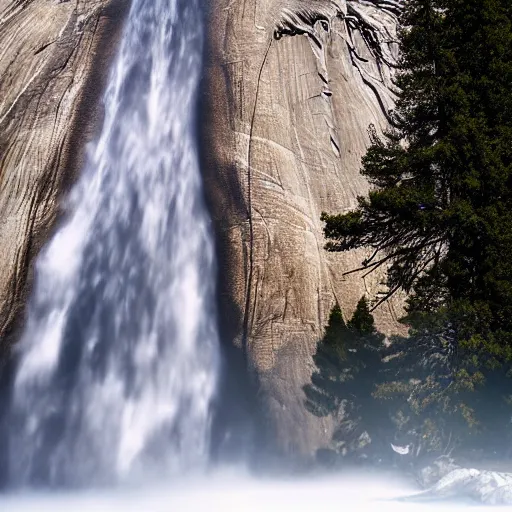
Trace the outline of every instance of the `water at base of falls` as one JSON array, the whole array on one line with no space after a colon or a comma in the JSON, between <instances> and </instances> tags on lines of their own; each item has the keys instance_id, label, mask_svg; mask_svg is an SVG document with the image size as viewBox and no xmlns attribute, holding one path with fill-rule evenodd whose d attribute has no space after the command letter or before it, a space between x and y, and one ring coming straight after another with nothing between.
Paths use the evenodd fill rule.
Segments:
<instances>
[{"instance_id":1,"label":"water at base of falls","mask_svg":"<svg viewBox=\"0 0 512 512\"><path fill-rule=\"evenodd\" d=\"M217 512L237 511L244 512L312 512L316 511L341 512L455 512L466 510L469 505L472 512L491 512L492 508L464 502L406 503L395 499L413 493L418 490L409 483L386 476L377 477L359 476L346 477L334 476L323 478L313 477L298 480L272 479L251 479L236 471L236 476L217 474L191 481L170 482L160 487L127 488L114 491L76 493L72 494L26 494L0 497L0 506L11 512L67 512L71 511L90 512Z\"/></svg>"},{"instance_id":2,"label":"water at base of falls","mask_svg":"<svg viewBox=\"0 0 512 512\"><path fill-rule=\"evenodd\" d=\"M34 294L30 301L26 328L20 342L10 415L8 476L11 485L80 486L101 485L201 468L207 461L211 401L215 392L218 369L218 345L214 307L214 253L210 224L204 205L194 135L196 93L202 65L202 29L199 0L133 0L116 60L104 95L105 121L98 141L90 150L88 162L68 201L66 219L37 261Z\"/></svg>"}]
</instances>

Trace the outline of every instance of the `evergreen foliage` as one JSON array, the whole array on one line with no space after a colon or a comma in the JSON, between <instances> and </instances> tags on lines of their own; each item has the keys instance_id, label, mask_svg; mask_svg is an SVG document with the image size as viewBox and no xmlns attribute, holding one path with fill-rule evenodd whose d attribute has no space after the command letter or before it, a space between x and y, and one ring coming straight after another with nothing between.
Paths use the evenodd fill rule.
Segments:
<instances>
[{"instance_id":1,"label":"evergreen foliage","mask_svg":"<svg viewBox=\"0 0 512 512\"><path fill-rule=\"evenodd\" d=\"M345 324L339 305L333 308L324 338L319 344L314 359L317 368L309 384L304 387L307 409L318 417L332 416L338 423L330 447L340 455L356 457L364 454L366 460L388 460L392 453L389 443L411 446L411 457L450 454L455 450L467 451L477 446L491 454L510 439L511 398L503 393L508 378L503 367L496 368L485 377L480 364L475 358L466 360L463 367L459 361L459 355L444 336L446 332L444 319L411 329L408 337L394 336L384 344L385 337L376 330L366 299L362 297L351 320Z\"/></svg>"},{"instance_id":2,"label":"evergreen foliage","mask_svg":"<svg viewBox=\"0 0 512 512\"><path fill-rule=\"evenodd\" d=\"M346 251L363 247L370 250L359 271L371 272L383 266L387 271L387 293L373 308L401 289L408 294L406 323L410 328L410 337L395 337L384 347L383 338L376 330L367 300L362 298L352 319L346 325L339 307L333 310L324 340L319 344L314 360L317 368L310 385L305 387L308 408L316 415L338 415L345 447L363 431L377 438L376 424L388 428L387 439L412 438L416 454L428 452L443 453L478 437L502 444L507 437L512 399L506 391L512 358L512 2L508 0L407 0L404 4L400 30L401 62L396 82L399 92L390 130L381 135L370 126L371 145L362 161L362 173L373 186L367 197L359 197L356 210L342 215L322 214L328 251Z\"/></svg>"},{"instance_id":3,"label":"evergreen foliage","mask_svg":"<svg viewBox=\"0 0 512 512\"><path fill-rule=\"evenodd\" d=\"M378 400L385 400L387 411L394 424L393 438L401 444L409 443L413 448L414 456L422 456L430 453L445 454L454 449L468 446L468 442L472 441L482 425L482 417L478 402L483 390L484 375L478 371L454 370L454 354L451 353L450 346L441 336L432 336L432 331L411 333L411 337L394 337L383 355L383 363L373 396Z\"/></svg>"},{"instance_id":4,"label":"evergreen foliage","mask_svg":"<svg viewBox=\"0 0 512 512\"><path fill-rule=\"evenodd\" d=\"M370 313L367 300L363 297L359 302L351 321L345 323L339 306L333 307L324 339L319 343L314 359L317 370L312 376L311 383L305 386L306 408L319 417L333 415L339 419L339 427L334 436L335 441L342 443L345 451L356 452L364 447L371 441L379 437L379 431L384 427L383 419L387 416L373 396L375 382L368 375L376 376L381 369L381 356L380 352L384 336L376 331L373 317Z\"/></svg>"},{"instance_id":5,"label":"evergreen foliage","mask_svg":"<svg viewBox=\"0 0 512 512\"><path fill-rule=\"evenodd\" d=\"M355 311L351 320L348 322L347 327L360 334L361 335L373 335L376 333L375 322L372 314L370 313L369 306L367 299L363 296L358 303Z\"/></svg>"},{"instance_id":6,"label":"evergreen foliage","mask_svg":"<svg viewBox=\"0 0 512 512\"><path fill-rule=\"evenodd\" d=\"M501 359L512 356L512 139L512 40L511 5L510 0L410 0L405 3L400 36L402 54L397 82L400 92L392 118L395 126L382 137L371 128L371 146L363 159L362 172L374 187L367 197L360 197L357 210L343 215L323 215L328 250L339 252L365 246L373 251L361 267L370 271L385 265L388 269L388 297L401 288L410 294L408 309L415 319L443 308L459 341L474 346L482 346Z\"/></svg>"}]
</instances>

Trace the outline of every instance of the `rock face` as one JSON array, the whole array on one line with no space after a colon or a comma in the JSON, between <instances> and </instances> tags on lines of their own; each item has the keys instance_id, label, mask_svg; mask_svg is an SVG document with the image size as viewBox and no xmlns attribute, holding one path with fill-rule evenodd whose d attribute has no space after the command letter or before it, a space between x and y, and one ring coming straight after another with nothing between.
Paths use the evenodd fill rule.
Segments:
<instances>
[{"instance_id":1,"label":"rock face","mask_svg":"<svg viewBox=\"0 0 512 512\"><path fill-rule=\"evenodd\" d=\"M362 278L361 274L343 275L361 264L363 253L328 254L324 249L321 212L340 213L356 206L356 197L366 192L369 186L359 173L360 160L369 142L368 129L372 123L378 131L387 127L387 117L394 100L392 77L397 56L396 27L399 5L393 0L210 0L209 45L206 79L206 187L218 232L224 336L240 347L258 378L264 410L281 449L289 453L309 454L330 440L332 421L316 419L304 409L302 387L312 373L312 355L336 300L348 315L363 294L373 297L383 289L381 274ZM375 313L379 327L386 333L397 329L396 319L400 314L400 300L379 306Z\"/></svg>"},{"instance_id":2,"label":"rock face","mask_svg":"<svg viewBox=\"0 0 512 512\"><path fill-rule=\"evenodd\" d=\"M467 467L461 467L448 457L441 457L432 464L422 469L418 475L418 482L427 489L419 493L401 498L401 501L419 502L428 501L437 501L441 499L460 499L468 498L489 505L512 505L512 473Z\"/></svg>"},{"instance_id":3,"label":"rock face","mask_svg":"<svg viewBox=\"0 0 512 512\"><path fill-rule=\"evenodd\" d=\"M35 255L47 236L57 216L57 198L71 181L83 158L85 145L98 120L98 105L107 64L129 2L122 0L81 0L61 1L39 0L4 0L0 5L0 348L5 349L21 315L31 277L31 265Z\"/></svg>"}]
</instances>

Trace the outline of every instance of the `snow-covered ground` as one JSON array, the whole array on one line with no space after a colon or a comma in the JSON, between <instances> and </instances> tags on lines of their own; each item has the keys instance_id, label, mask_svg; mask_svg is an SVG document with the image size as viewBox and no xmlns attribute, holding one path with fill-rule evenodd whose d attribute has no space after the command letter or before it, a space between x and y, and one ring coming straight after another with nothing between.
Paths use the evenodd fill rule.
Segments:
<instances>
[{"instance_id":1,"label":"snow-covered ground","mask_svg":"<svg viewBox=\"0 0 512 512\"><path fill-rule=\"evenodd\" d=\"M419 491L413 484L390 477L360 476L339 476L293 479L255 478L231 471L232 472L153 486L133 486L115 490L90 491L77 493L42 493L24 492L0 495L0 510L8 512L204 512L318 512L440 512L464 509L470 506L474 512L492 509L464 502L404 503L394 499Z\"/></svg>"}]
</instances>

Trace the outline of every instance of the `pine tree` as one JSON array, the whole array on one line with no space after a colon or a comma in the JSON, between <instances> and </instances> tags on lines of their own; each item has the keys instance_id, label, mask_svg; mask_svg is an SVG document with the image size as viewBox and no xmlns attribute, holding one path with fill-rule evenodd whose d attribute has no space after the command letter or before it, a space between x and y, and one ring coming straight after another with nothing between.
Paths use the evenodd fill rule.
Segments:
<instances>
[{"instance_id":1,"label":"pine tree","mask_svg":"<svg viewBox=\"0 0 512 512\"><path fill-rule=\"evenodd\" d=\"M323 215L328 250L340 252L364 246L373 250L361 267L370 271L385 265L388 269L388 293L383 301L401 288L409 293L409 320L440 312L449 318L449 325L460 345L470 348L485 346L487 354L503 359L512 357L512 170L512 29L510 0L409 0L405 5L400 36L402 54L397 82L400 92L393 118L395 126L381 137L372 127L370 131L372 145L363 159L362 172L374 187L367 197L360 197L357 210L343 215Z\"/></svg>"},{"instance_id":2,"label":"pine tree","mask_svg":"<svg viewBox=\"0 0 512 512\"><path fill-rule=\"evenodd\" d=\"M359 451L368 443L378 438L380 429L386 424L386 414L381 409L381 403L375 400L372 395L375 389L376 378L381 368L381 352L384 336L376 331L373 317L370 313L367 300L364 296L359 302L353 316L349 322L345 323L339 306L334 307L331 313L325 336L318 346L314 359L317 370L312 376L311 384L305 386L306 406L313 414L322 417L332 415L339 420L338 429L334 436L334 440L342 444L347 453Z\"/></svg>"},{"instance_id":3,"label":"pine tree","mask_svg":"<svg viewBox=\"0 0 512 512\"><path fill-rule=\"evenodd\" d=\"M411 434L424 451L442 452L456 440L465 443L477 431L486 439L502 443L507 434L511 399L503 396L512 352L512 1L508 0L409 0L404 3L400 34L402 56L397 81L399 93L395 111L391 113L393 127L382 135L370 126L371 146L362 161L362 173L373 186L368 196L358 198L358 208L344 215L323 215L328 251L345 251L364 246L370 250L360 269L369 272L384 266L388 273L388 291L382 302L401 289L408 293L407 316L403 321L411 327L409 338L394 338L384 361L373 359L372 343L363 342L364 350L349 352L356 339L371 339L376 334L367 303L360 302L354 318L345 326L338 310L315 357L318 370L306 392L310 409L320 415L331 414L346 404L349 416L357 417L359 425L371 425L371 418L363 411L375 411L383 423L390 414L399 432Z\"/></svg>"}]
</instances>

